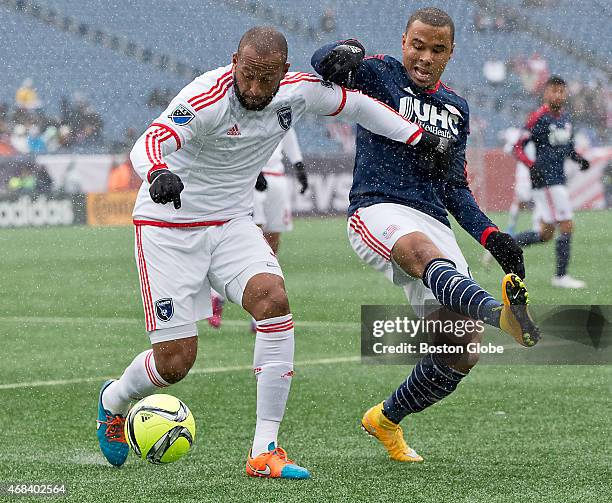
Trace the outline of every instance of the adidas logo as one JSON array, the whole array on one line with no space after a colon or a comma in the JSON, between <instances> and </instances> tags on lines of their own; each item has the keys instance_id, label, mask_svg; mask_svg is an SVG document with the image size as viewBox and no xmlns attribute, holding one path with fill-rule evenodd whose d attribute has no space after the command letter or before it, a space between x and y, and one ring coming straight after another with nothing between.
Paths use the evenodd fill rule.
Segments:
<instances>
[{"instance_id":1,"label":"adidas logo","mask_svg":"<svg viewBox=\"0 0 612 503\"><path fill-rule=\"evenodd\" d=\"M241 134L241 133L237 124L233 124L235 125L227 131L227 135L230 136L240 136Z\"/></svg>"},{"instance_id":2,"label":"adidas logo","mask_svg":"<svg viewBox=\"0 0 612 503\"><path fill-rule=\"evenodd\" d=\"M142 414L141 416L141 420L142 422L146 422L148 420L152 418L152 415L148 414Z\"/></svg>"}]
</instances>

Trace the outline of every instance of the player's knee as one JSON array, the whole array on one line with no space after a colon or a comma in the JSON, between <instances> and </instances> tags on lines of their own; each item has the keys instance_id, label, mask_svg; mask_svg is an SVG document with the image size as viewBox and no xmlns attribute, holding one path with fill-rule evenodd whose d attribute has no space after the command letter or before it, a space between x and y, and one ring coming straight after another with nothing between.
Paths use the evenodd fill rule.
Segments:
<instances>
[{"instance_id":1,"label":"player's knee","mask_svg":"<svg viewBox=\"0 0 612 503\"><path fill-rule=\"evenodd\" d=\"M540 238L541 236L542 241L546 242L551 240L553 238L554 234L554 226L548 226L548 225L543 227L540 233Z\"/></svg>"},{"instance_id":2,"label":"player's knee","mask_svg":"<svg viewBox=\"0 0 612 503\"><path fill-rule=\"evenodd\" d=\"M405 271L413 277L421 277L425 266L432 260L436 258L442 257L442 253L426 235L420 232L414 232L401 237L394 246L392 250L393 257L396 263Z\"/></svg>"},{"instance_id":3,"label":"player's knee","mask_svg":"<svg viewBox=\"0 0 612 503\"><path fill-rule=\"evenodd\" d=\"M256 305L256 313L254 317L259 320L273 317L282 316L288 314L290 311L289 303L285 289L280 285L276 285L264 291L266 292L259 300Z\"/></svg>"},{"instance_id":4,"label":"player's knee","mask_svg":"<svg viewBox=\"0 0 612 503\"><path fill-rule=\"evenodd\" d=\"M156 370L165 381L171 384L177 383L186 377L195 362L197 354L197 342L190 341L182 340L172 341L164 346L154 348L154 353Z\"/></svg>"},{"instance_id":5,"label":"player's knee","mask_svg":"<svg viewBox=\"0 0 612 503\"><path fill-rule=\"evenodd\" d=\"M573 230L573 222L572 220L568 220L560 223L559 228L560 232L566 234L571 233Z\"/></svg>"}]
</instances>

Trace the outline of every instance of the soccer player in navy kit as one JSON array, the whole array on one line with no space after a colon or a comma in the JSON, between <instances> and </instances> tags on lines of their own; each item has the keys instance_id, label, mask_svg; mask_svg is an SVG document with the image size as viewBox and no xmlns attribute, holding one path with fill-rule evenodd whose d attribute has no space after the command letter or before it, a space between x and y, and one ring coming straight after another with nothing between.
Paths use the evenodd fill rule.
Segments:
<instances>
[{"instance_id":1,"label":"soccer player in navy kit","mask_svg":"<svg viewBox=\"0 0 612 503\"><path fill-rule=\"evenodd\" d=\"M566 176L564 170L564 160L569 157L580 165L581 170L589 169L589 162L576 152L574 146L571 120L564 108L567 98L567 87L565 81L557 76L552 76L546 83L543 99L544 104L530 115L525 128L526 132L515 145L514 152L516 157L530 168L531 179L535 209L541 220L541 227L539 231L529 231L516 235L517 242L522 246L545 242L553 238L556 225L560 229L556 244L556 272L551 281L553 286L563 288L583 288L587 285L582 281L571 277L567 272L570 256L570 246L573 227L573 213L566 184ZM526 154L524 149L528 142L534 142L536 149L536 157L534 162Z\"/></svg>"},{"instance_id":2,"label":"soccer player in navy kit","mask_svg":"<svg viewBox=\"0 0 612 503\"><path fill-rule=\"evenodd\" d=\"M403 63L385 54L364 58L365 50L362 44L353 39L325 45L314 53L311 62L316 71L326 79L372 96L423 128L422 147L418 155L358 127L353 186L350 193L348 232L351 245L361 259L383 273L394 283L403 287L410 302L420 316L428 316L442 304L445 319L465 319L462 315L502 328L523 345L530 346L537 342L539 334L527 311L528 296L522 279L525 273L521 250L509 235L501 232L480 210L468 186L465 168L465 150L469 128L469 111L466 101L439 81L454 49L454 23L446 12L433 8L417 10L410 18L402 38ZM407 415L422 410L452 393L477 361L478 354L465 353L460 356L425 355L417 364L411 374L387 400L369 409L362 419L362 427L383 444L392 459L405 462L422 461L422 457L406 444L399 422ZM447 217L447 209L476 240L491 252L507 274L502 283L503 305L472 280L466 261L459 248ZM433 162L423 147L428 143L435 152L439 143L449 142L453 145L450 164ZM473 332L464 342L479 341L480 333Z\"/></svg>"}]
</instances>

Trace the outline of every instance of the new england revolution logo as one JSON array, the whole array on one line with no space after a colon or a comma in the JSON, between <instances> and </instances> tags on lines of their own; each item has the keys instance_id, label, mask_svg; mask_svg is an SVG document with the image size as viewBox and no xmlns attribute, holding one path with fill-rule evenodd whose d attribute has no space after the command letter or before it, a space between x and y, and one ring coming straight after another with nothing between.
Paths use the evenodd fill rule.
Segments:
<instances>
[{"instance_id":1,"label":"new england revolution logo","mask_svg":"<svg viewBox=\"0 0 612 503\"><path fill-rule=\"evenodd\" d=\"M173 307L173 302L172 298L163 298L165 299L160 299L155 302L155 308L157 317L162 321L166 322L170 320L173 316L174 312Z\"/></svg>"},{"instance_id":2,"label":"new england revolution logo","mask_svg":"<svg viewBox=\"0 0 612 503\"><path fill-rule=\"evenodd\" d=\"M193 119L195 117L194 114L183 105L178 105L174 110L168 117L172 120L173 123L179 126L184 126L190 123Z\"/></svg>"},{"instance_id":3,"label":"new england revolution logo","mask_svg":"<svg viewBox=\"0 0 612 503\"><path fill-rule=\"evenodd\" d=\"M284 106L277 110L277 115L279 124L282 129L286 131L291 127L292 123L292 111L290 106Z\"/></svg>"}]
</instances>

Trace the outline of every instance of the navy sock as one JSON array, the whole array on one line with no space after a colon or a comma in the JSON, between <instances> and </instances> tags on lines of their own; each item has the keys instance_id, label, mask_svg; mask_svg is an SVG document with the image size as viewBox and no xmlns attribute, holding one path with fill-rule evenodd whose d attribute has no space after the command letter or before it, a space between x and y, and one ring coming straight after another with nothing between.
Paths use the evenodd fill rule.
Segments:
<instances>
[{"instance_id":1,"label":"navy sock","mask_svg":"<svg viewBox=\"0 0 612 503\"><path fill-rule=\"evenodd\" d=\"M563 276L567 273L567 269L569 262L570 257L571 241L571 233L563 233L559 235L556 241L556 255L557 259L556 276Z\"/></svg>"},{"instance_id":2,"label":"navy sock","mask_svg":"<svg viewBox=\"0 0 612 503\"><path fill-rule=\"evenodd\" d=\"M535 231L527 231L515 235L514 238L519 246L523 247L543 242L540 233Z\"/></svg>"},{"instance_id":3,"label":"navy sock","mask_svg":"<svg viewBox=\"0 0 612 503\"><path fill-rule=\"evenodd\" d=\"M397 424L407 415L411 413L419 412L448 396L454 391L459 383L466 375L442 363L434 355L428 354L417 363L409 377L391 395L384 403L383 410L384 415L393 422Z\"/></svg>"},{"instance_id":4,"label":"navy sock","mask_svg":"<svg viewBox=\"0 0 612 503\"><path fill-rule=\"evenodd\" d=\"M422 281L427 287L431 289L438 302L453 311L476 320L480 320L499 328L500 308L503 305L483 289L472 279L458 272L454 264L450 260L439 258L429 262L425 268Z\"/></svg>"}]
</instances>

